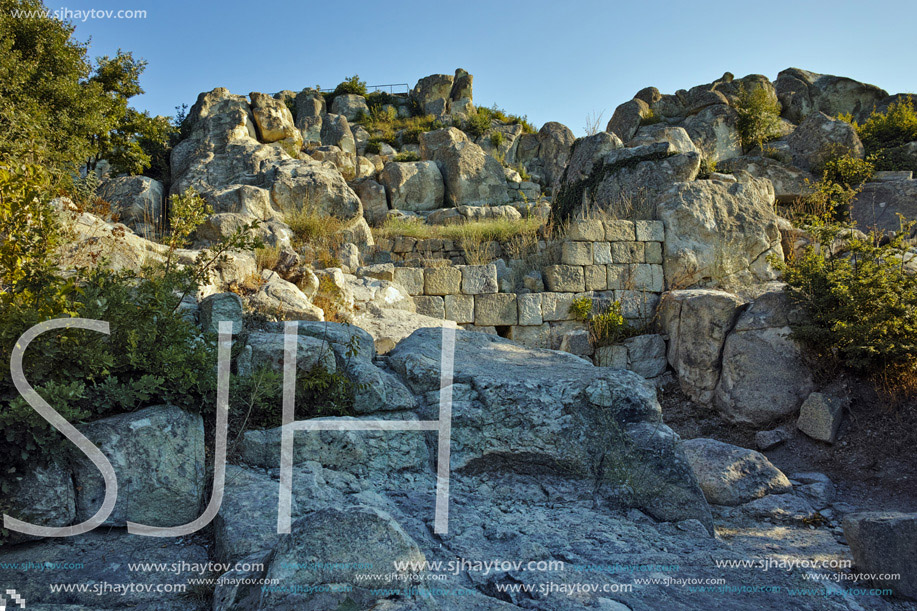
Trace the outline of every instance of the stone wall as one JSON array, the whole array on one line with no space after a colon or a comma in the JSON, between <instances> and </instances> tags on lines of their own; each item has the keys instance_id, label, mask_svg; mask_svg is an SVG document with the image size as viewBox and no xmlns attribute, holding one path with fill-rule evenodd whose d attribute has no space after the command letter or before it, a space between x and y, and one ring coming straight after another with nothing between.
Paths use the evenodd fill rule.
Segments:
<instances>
[{"instance_id":1,"label":"stone wall","mask_svg":"<svg viewBox=\"0 0 917 611\"><path fill-rule=\"evenodd\" d=\"M620 301L626 318L636 323L645 323L653 316L664 286L662 259L663 225L660 221L580 220L571 224L559 246L559 263L545 266L541 271L545 291L519 290L515 292L501 292L497 265L456 265L444 267L394 267L393 277L414 299L418 312L432 317L451 320L466 328L499 333L527 346L560 349L570 331L583 331L585 325L572 319L569 307L577 296L588 296L600 302Z\"/></svg>"}]
</instances>

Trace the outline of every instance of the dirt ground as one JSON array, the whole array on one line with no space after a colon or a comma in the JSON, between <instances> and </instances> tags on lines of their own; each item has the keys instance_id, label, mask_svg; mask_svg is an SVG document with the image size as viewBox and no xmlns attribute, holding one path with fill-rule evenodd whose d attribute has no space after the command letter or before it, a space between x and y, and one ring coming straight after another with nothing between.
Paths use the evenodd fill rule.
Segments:
<instances>
[{"instance_id":1,"label":"dirt ground","mask_svg":"<svg viewBox=\"0 0 917 611\"><path fill-rule=\"evenodd\" d=\"M917 512L917 399L892 407L868 384L857 380L845 380L844 386L851 400L836 443L832 445L811 439L795 429L795 416L780 423L793 432L792 438L777 447L763 452L773 464L787 474L817 471L829 476L837 488L836 501L847 503L859 510L871 510ZM729 423L712 407L695 404L682 393L676 382L660 389L658 395L663 411L664 421L684 439L706 437L756 450L754 435L756 431Z\"/></svg>"}]
</instances>

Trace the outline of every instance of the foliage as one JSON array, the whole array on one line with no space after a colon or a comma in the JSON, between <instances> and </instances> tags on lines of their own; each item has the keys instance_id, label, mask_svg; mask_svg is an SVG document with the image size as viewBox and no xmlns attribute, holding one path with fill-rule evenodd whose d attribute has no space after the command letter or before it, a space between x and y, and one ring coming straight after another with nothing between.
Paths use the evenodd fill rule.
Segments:
<instances>
[{"instance_id":1,"label":"foliage","mask_svg":"<svg viewBox=\"0 0 917 611\"><path fill-rule=\"evenodd\" d=\"M789 214L796 222L808 222L813 218L818 219L831 218L837 221L845 221L849 218L850 208L856 196L862 188L863 183L870 179L874 172L874 165L869 159L862 160L846 152L840 155L828 158L823 165L821 179L810 186L810 192L795 202Z\"/></svg>"},{"instance_id":2,"label":"foliage","mask_svg":"<svg viewBox=\"0 0 917 611\"><path fill-rule=\"evenodd\" d=\"M400 153L399 153L394 157L394 161L399 162L413 162L420 161L420 155L413 151L405 151Z\"/></svg>"},{"instance_id":3,"label":"foliage","mask_svg":"<svg viewBox=\"0 0 917 611\"><path fill-rule=\"evenodd\" d=\"M907 96L889 105L884 113L875 112L862 124L858 124L849 114L838 117L851 123L862 141L867 155L873 157L877 170L910 170L917 171L912 158L902 154L896 148L917 140L917 115L912 98Z\"/></svg>"},{"instance_id":4,"label":"foliage","mask_svg":"<svg viewBox=\"0 0 917 611\"><path fill-rule=\"evenodd\" d=\"M418 144L420 134L440 128L444 126L431 115L423 115L408 117L399 117L393 107L383 107L372 108L370 114L361 116L357 120L372 136L372 140L376 142L384 142L392 146L397 147L403 144Z\"/></svg>"},{"instance_id":5,"label":"foliage","mask_svg":"<svg viewBox=\"0 0 917 611\"><path fill-rule=\"evenodd\" d=\"M738 115L736 127L738 132L741 146L746 151L755 146L763 147L765 143L779 136L780 116L781 107L775 96L769 91L762 87L756 87L749 89L741 86L735 108Z\"/></svg>"},{"instance_id":6,"label":"foliage","mask_svg":"<svg viewBox=\"0 0 917 611\"><path fill-rule=\"evenodd\" d=\"M411 237L417 239L440 239L458 241L465 239L480 242L498 241L505 242L516 236L525 235L536 235L545 222L542 218L532 217L515 220L509 219L495 219L471 221L450 225L429 225L420 220L389 217L381 227L373 229L374 237L379 238L391 238L399 236Z\"/></svg>"},{"instance_id":7,"label":"foliage","mask_svg":"<svg viewBox=\"0 0 917 611\"><path fill-rule=\"evenodd\" d=\"M115 57L100 57L93 66L87 58L88 45L72 39L73 25L50 17L17 18L12 15L15 9L43 13L45 9L40 0L2 0L0 14L0 155L48 166L65 185L79 165L86 163L91 170L100 158L108 159L116 172L137 173L150 166L151 151L168 139L168 120L128 108L128 99L141 93L139 77L145 67L145 62L119 50Z\"/></svg>"},{"instance_id":8,"label":"foliage","mask_svg":"<svg viewBox=\"0 0 917 611\"><path fill-rule=\"evenodd\" d=\"M591 297L583 296L574 299L569 310L574 319L587 324L590 334L590 338L594 346L606 346L616 344L640 332L629 324L623 315L621 301L613 301L602 307L597 307L595 302Z\"/></svg>"},{"instance_id":9,"label":"foliage","mask_svg":"<svg viewBox=\"0 0 917 611\"><path fill-rule=\"evenodd\" d=\"M381 142L375 139L372 139L367 142L365 149L365 153L370 154L381 154Z\"/></svg>"},{"instance_id":10,"label":"foliage","mask_svg":"<svg viewBox=\"0 0 917 611\"><path fill-rule=\"evenodd\" d=\"M813 349L820 358L835 360L857 371L894 386L896 381L905 385L917 372L917 276L907 269L906 263L914 259L906 240L915 222L905 223L902 217L901 229L885 240L878 234L862 237L852 231L852 226L819 219L807 227L815 240L800 257L779 265L783 270L789 293L795 302L804 306L809 320L794 327L793 334Z\"/></svg>"},{"instance_id":11,"label":"foliage","mask_svg":"<svg viewBox=\"0 0 917 611\"><path fill-rule=\"evenodd\" d=\"M705 155L701 159L700 166L697 179L701 180L710 178L713 173L717 172L717 161L714 157Z\"/></svg>"},{"instance_id":12,"label":"foliage","mask_svg":"<svg viewBox=\"0 0 917 611\"><path fill-rule=\"evenodd\" d=\"M494 121L504 124L516 124L521 125L523 129L523 133L536 133L534 126L527 119L526 115L521 116L509 114L495 105L489 108L487 107L478 107L469 117L464 127L464 131L473 138L477 138L483 135L491 129Z\"/></svg>"},{"instance_id":13,"label":"foliage","mask_svg":"<svg viewBox=\"0 0 917 611\"><path fill-rule=\"evenodd\" d=\"M367 96L367 86L365 81L360 80L358 75L354 75L347 78L337 85L333 93L334 96L349 94L363 96Z\"/></svg>"}]
</instances>

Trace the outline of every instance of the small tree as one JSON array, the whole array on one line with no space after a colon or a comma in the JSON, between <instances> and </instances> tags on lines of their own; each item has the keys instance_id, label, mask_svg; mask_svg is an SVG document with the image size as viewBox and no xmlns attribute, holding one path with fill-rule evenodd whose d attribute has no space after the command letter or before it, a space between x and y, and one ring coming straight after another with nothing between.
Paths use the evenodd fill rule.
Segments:
<instances>
[{"instance_id":1,"label":"small tree","mask_svg":"<svg viewBox=\"0 0 917 611\"><path fill-rule=\"evenodd\" d=\"M779 135L780 115L781 107L775 96L763 87L747 89L743 86L739 89L738 100L734 108L738 112L737 126L741 147L746 151L757 145L762 148L765 143Z\"/></svg>"}]
</instances>

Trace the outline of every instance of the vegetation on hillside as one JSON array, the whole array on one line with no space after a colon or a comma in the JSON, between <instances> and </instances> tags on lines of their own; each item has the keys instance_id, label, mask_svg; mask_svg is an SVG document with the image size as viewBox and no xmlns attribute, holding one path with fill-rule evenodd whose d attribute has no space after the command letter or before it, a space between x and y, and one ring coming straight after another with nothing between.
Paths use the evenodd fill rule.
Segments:
<instances>
[{"instance_id":1,"label":"vegetation on hillside","mask_svg":"<svg viewBox=\"0 0 917 611\"><path fill-rule=\"evenodd\" d=\"M906 170L917 172L917 152L907 153L903 148L908 144L917 140L917 115L911 95L890 104L885 112L874 112L862 125L854 121L851 115L842 115L840 118L851 123L862 141L868 158L873 159L877 170L889 171Z\"/></svg>"},{"instance_id":2,"label":"vegetation on hillside","mask_svg":"<svg viewBox=\"0 0 917 611\"><path fill-rule=\"evenodd\" d=\"M172 126L168 119L133 110L128 104L131 98L143 92L138 81L147 63L122 50L113 57L103 56L91 62L88 57L88 46L73 39L73 26L48 17L23 19L12 16L12 9L40 11L45 7L39 0L3 0L0 12L0 158L12 158L53 168L56 180L68 182L75 170L81 167L92 169L100 158L108 159L116 172L135 174L149 168L168 142Z\"/></svg>"}]
</instances>

